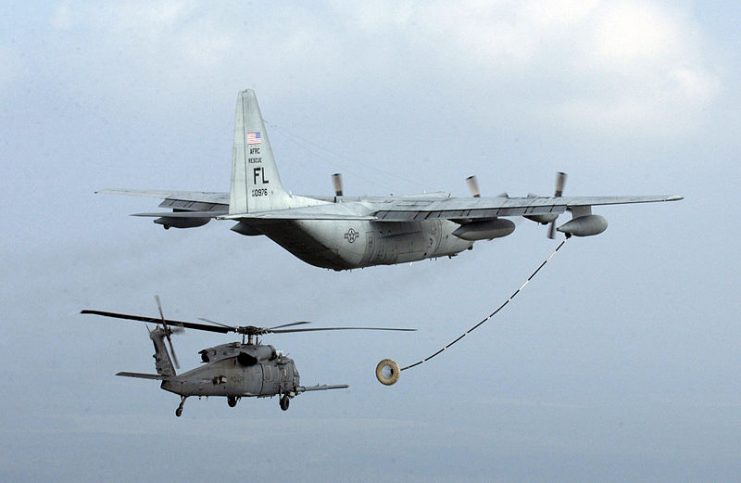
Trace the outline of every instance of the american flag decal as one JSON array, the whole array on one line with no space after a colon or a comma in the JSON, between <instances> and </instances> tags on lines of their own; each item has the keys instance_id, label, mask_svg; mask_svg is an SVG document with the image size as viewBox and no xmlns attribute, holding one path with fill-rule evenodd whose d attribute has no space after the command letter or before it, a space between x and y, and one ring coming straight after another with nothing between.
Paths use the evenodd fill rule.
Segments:
<instances>
[{"instance_id":1,"label":"american flag decal","mask_svg":"<svg viewBox=\"0 0 741 483\"><path fill-rule=\"evenodd\" d=\"M256 132L248 131L247 134L247 144L250 145L257 144L261 144L262 142L261 132Z\"/></svg>"}]
</instances>

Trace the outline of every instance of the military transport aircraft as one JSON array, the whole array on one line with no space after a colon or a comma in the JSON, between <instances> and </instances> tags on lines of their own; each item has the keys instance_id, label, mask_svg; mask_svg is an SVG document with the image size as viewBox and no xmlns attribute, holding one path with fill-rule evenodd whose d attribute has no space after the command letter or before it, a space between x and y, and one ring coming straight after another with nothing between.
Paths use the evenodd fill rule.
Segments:
<instances>
[{"instance_id":1,"label":"military transport aircraft","mask_svg":"<svg viewBox=\"0 0 741 483\"><path fill-rule=\"evenodd\" d=\"M624 196L562 197L566 174L558 173L554 197L531 195L524 197L481 197L474 176L467 180L473 196L466 198L453 197L446 193L362 198L343 196L340 174L334 174L335 197L312 197L292 195L283 188L254 90L239 92L237 100L230 193L109 189L101 192L162 198L161 206L172 212L138 213L133 216L151 217L166 229L200 227L213 219L234 221L231 231L248 236L265 235L303 261L318 267L340 270L401 263L446 256L451 257L473 246L474 242L510 235L516 228L510 217L523 217L541 224L550 224L549 235L553 239L556 230L568 236L590 236L602 233L607 227L606 218L592 213L592 206L672 201L681 200L682 196ZM556 228L556 218L567 210L571 212L572 219Z\"/></svg>"}]
</instances>

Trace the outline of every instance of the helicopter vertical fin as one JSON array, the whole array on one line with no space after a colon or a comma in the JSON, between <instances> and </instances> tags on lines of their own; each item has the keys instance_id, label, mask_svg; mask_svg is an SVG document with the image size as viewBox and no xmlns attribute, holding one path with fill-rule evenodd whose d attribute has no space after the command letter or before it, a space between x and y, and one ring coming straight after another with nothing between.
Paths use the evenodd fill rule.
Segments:
<instances>
[{"instance_id":1,"label":"helicopter vertical fin","mask_svg":"<svg viewBox=\"0 0 741 483\"><path fill-rule=\"evenodd\" d=\"M167 334L166 329L158 327L150 332L150 337L154 344L155 352L154 356L155 360L157 374L165 379L176 376L176 372L165 344L165 338Z\"/></svg>"}]
</instances>

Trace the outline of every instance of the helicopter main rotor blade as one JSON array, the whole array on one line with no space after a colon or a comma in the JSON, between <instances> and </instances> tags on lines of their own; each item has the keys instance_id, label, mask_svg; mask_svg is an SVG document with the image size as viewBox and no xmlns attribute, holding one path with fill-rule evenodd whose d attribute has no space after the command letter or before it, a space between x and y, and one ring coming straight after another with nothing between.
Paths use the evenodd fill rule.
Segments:
<instances>
[{"instance_id":1,"label":"helicopter main rotor blade","mask_svg":"<svg viewBox=\"0 0 741 483\"><path fill-rule=\"evenodd\" d=\"M203 317L199 317L199 320L213 324L223 327L228 328L235 332L241 333L247 331L263 331L287 327L299 325L308 324L312 322L306 321L300 321L283 324L267 328L262 328L254 326L249 326L239 327L231 326L218 322Z\"/></svg>"},{"instance_id":2,"label":"helicopter main rotor blade","mask_svg":"<svg viewBox=\"0 0 741 483\"><path fill-rule=\"evenodd\" d=\"M164 320L166 324L177 327L227 334L225 333L234 332L247 335L261 335L269 333L288 333L343 330L361 330L384 331L416 331L416 328L360 327L328 327L287 329L281 328L263 328L251 326L244 326L236 327L205 324L167 319ZM81 314L90 314L113 318L138 321L148 323L162 324L164 319L151 317L89 309L81 310ZM279 327L286 327L296 325L302 325L308 323L307 321L300 321L287 324Z\"/></svg>"},{"instance_id":3,"label":"helicopter main rotor blade","mask_svg":"<svg viewBox=\"0 0 741 483\"><path fill-rule=\"evenodd\" d=\"M208 319L203 317L199 317L198 319L205 322L226 328L236 331L236 327L225 324Z\"/></svg>"},{"instance_id":4,"label":"helicopter main rotor blade","mask_svg":"<svg viewBox=\"0 0 741 483\"><path fill-rule=\"evenodd\" d=\"M276 330L268 329L267 333L288 333L305 332L324 331L347 330L358 330L381 331L416 331L416 328L394 328L372 327L325 327L323 328L314 328L292 329L280 329Z\"/></svg>"},{"instance_id":5,"label":"helicopter main rotor blade","mask_svg":"<svg viewBox=\"0 0 741 483\"><path fill-rule=\"evenodd\" d=\"M128 314L103 311L89 309L81 310L81 314L89 314L121 319L138 321L147 323L162 324L162 319L160 318L151 317ZM229 328L183 321L165 319L166 323L173 326L181 327L190 329L222 333L235 332L234 328Z\"/></svg>"},{"instance_id":6,"label":"helicopter main rotor blade","mask_svg":"<svg viewBox=\"0 0 741 483\"><path fill-rule=\"evenodd\" d=\"M296 322L288 323L268 328L268 330L272 330L287 327L301 325L308 324L312 323L309 321L298 321Z\"/></svg>"}]
</instances>

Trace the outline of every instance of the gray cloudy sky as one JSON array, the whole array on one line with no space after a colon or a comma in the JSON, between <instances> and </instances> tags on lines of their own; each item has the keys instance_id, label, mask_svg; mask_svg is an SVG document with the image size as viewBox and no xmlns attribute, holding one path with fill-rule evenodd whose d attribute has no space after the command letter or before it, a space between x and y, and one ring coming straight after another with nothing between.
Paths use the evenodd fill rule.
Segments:
<instances>
[{"instance_id":1,"label":"gray cloudy sky","mask_svg":"<svg viewBox=\"0 0 741 483\"><path fill-rule=\"evenodd\" d=\"M0 404L0 481L115 481L226 478L308 480L733 480L741 473L741 332L739 328L739 230L741 33L739 2L586 1L500 2L339 2L260 4L193 2L4 2L0 8L0 180L5 214L0 254L0 360L6 376ZM152 210L155 200L94 196L94 190L108 187L228 190L235 95L245 87L256 88L285 186L299 194L331 194L330 173L343 172L347 194L412 193L439 189L466 196L465 177L476 173L485 194L551 193L555 170L568 171L567 195L682 193L687 199L678 203L601 209L611 226L601 237L572 240L516 302L449 353L403 375L396 387L381 387L372 376L376 362L387 356L407 364L437 349L500 304L554 246L541 226L521 221L514 236L483 244L455 259L337 273L307 266L267 240L240 238L219 221L197 230L166 231L128 213ZM302 395L282 414L276 400L244 400L233 410L220 399L188 401L183 418L174 418L177 397L159 390L155 383L113 377L118 370L152 371L151 346L141 325L77 315L85 307L154 314L155 293L161 294L167 316L260 324L308 318L322 324L377 324L419 327L416 334L337 334L289 335L269 340L296 358L304 383L350 383L351 390ZM175 340L184 367L196 365L198 349L226 341L223 337L190 332Z\"/></svg>"}]
</instances>

